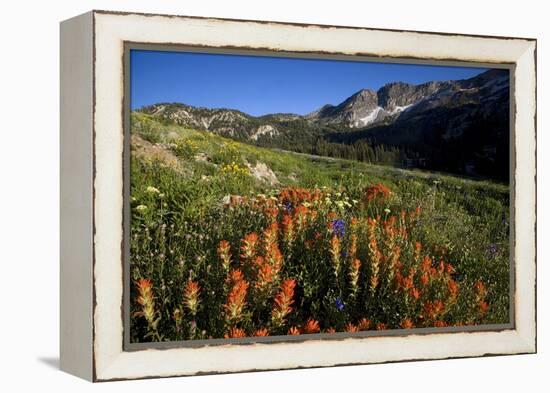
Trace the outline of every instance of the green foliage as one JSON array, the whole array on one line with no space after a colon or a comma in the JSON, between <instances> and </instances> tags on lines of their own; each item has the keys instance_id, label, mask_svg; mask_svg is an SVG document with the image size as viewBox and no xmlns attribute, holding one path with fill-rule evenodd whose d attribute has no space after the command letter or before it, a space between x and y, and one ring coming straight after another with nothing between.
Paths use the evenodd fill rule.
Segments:
<instances>
[{"instance_id":1,"label":"green foliage","mask_svg":"<svg viewBox=\"0 0 550 393\"><path fill-rule=\"evenodd\" d=\"M509 187L489 182L479 182L422 171L410 171L349 160L327 158L262 148L237 142L208 133L152 121L144 114L132 118L132 134L161 145L177 156L186 171L182 172L158 162L131 156L131 337L134 342L180 340L232 336L238 328L249 336L264 326L272 334L286 334L291 326L303 329L309 317L319 321L320 329L348 330L366 318L371 322L369 328L400 328L407 317L416 326L501 323L509 321ZM275 283L263 293L254 288L258 280L254 265L240 258L244 237L255 232L262 238L274 219L278 224L278 246L283 261ZM221 240L227 241L232 255L230 269L242 269L249 286L241 321L229 324L226 317L228 297L232 288L228 281L229 271L223 267L218 250ZM432 269L439 269L440 260L453 266L454 272L438 275L423 291L422 303L412 301L404 279L413 271L413 286L420 288L421 272L415 252L417 243L422 244L422 255L432 259ZM271 314L283 279L295 279L292 309L281 325L273 325ZM141 279L151 279L156 316L154 336L142 313L136 282ZM315 213L291 240L284 240L283 215L296 212L298 206ZM385 265L378 266L378 286L370 288L376 270L371 243L373 237L387 263L394 247L399 247L401 268L392 270ZM352 240L351 221L358 219L356 256L361 261L357 289L351 288L350 270L353 262L349 256ZM190 281L198 283L200 301L195 314L186 309L185 289ZM278 183L270 184L256 177L246 165L265 163L276 175ZM369 200L365 191L379 183L391 190L392 194ZM334 220L342 220L345 230L338 239L342 253L334 254ZM302 187L309 197L299 200L285 199L285 192L296 189ZM446 303L445 313L428 320L433 305L438 299ZM388 235L383 224L393 221L396 229L407 231L407 237ZM449 299L448 286L450 278L461 288L455 301ZM373 235L369 235L369 218L378 220ZM271 217L265 209L270 206L277 208L276 218ZM487 302L488 310L480 312L480 302ZM487 293L476 287L480 281Z\"/></svg>"}]
</instances>

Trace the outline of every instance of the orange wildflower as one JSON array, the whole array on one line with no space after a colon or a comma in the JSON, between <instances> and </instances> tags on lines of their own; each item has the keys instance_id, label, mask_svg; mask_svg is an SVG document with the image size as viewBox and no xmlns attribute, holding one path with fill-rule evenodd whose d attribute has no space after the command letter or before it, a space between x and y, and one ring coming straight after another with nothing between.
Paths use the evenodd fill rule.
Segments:
<instances>
[{"instance_id":1,"label":"orange wildflower","mask_svg":"<svg viewBox=\"0 0 550 393\"><path fill-rule=\"evenodd\" d=\"M366 318L362 318L359 322L357 326L360 331L364 331L369 330L370 326L371 326L371 322L370 320Z\"/></svg>"},{"instance_id":2,"label":"orange wildflower","mask_svg":"<svg viewBox=\"0 0 550 393\"><path fill-rule=\"evenodd\" d=\"M449 297L454 300L457 297L459 288L458 289L458 285L455 280L451 279L449 279L447 283L448 293L449 291Z\"/></svg>"},{"instance_id":3,"label":"orange wildflower","mask_svg":"<svg viewBox=\"0 0 550 393\"><path fill-rule=\"evenodd\" d=\"M385 323L379 322L376 325L376 330L385 330L387 329L387 325Z\"/></svg>"},{"instance_id":4,"label":"orange wildflower","mask_svg":"<svg viewBox=\"0 0 550 393\"><path fill-rule=\"evenodd\" d=\"M358 232L357 231L359 225L359 221L356 217L352 217L350 221L350 229L352 234L354 235Z\"/></svg>"},{"instance_id":5,"label":"orange wildflower","mask_svg":"<svg viewBox=\"0 0 550 393\"><path fill-rule=\"evenodd\" d=\"M422 272L427 273L429 272L432 265L432 259L428 256L424 256L424 257L422 260L420 268Z\"/></svg>"},{"instance_id":6,"label":"orange wildflower","mask_svg":"<svg viewBox=\"0 0 550 393\"><path fill-rule=\"evenodd\" d=\"M258 337L262 337L269 336L269 332L268 329L264 328L259 328L261 329L257 329L253 334L253 336Z\"/></svg>"},{"instance_id":7,"label":"orange wildflower","mask_svg":"<svg viewBox=\"0 0 550 393\"><path fill-rule=\"evenodd\" d=\"M244 330L244 329L233 327L229 330L229 332L224 335L224 338L242 338L246 337L246 333Z\"/></svg>"},{"instance_id":8,"label":"orange wildflower","mask_svg":"<svg viewBox=\"0 0 550 393\"><path fill-rule=\"evenodd\" d=\"M414 251L415 261L419 261L422 249L422 244L419 242L415 242L414 249ZM431 265L431 262L430 263Z\"/></svg>"},{"instance_id":9,"label":"orange wildflower","mask_svg":"<svg viewBox=\"0 0 550 393\"><path fill-rule=\"evenodd\" d=\"M409 318L404 318L400 323L400 327L403 329L410 329L414 328L414 325L411 319Z\"/></svg>"},{"instance_id":10,"label":"orange wildflower","mask_svg":"<svg viewBox=\"0 0 550 393\"><path fill-rule=\"evenodd\" d=\"M423 272L420 278L420 281L423 286L427 286L428 285L430 280L430 276L429 273L425 272L424 274Z\"/></svg>"},{"instance_id":11,"label":"orange wildflower","mask_svg":"<svg viewBox=\"0 0 550 393\"><path fill-rule=\"evenodd\" d=\"M221 240L217 249L218 256L221 260L223 269L227 271L229 269L231 262L231 257L230 246L229 242L225 240Z\"/></svg>"},{"instance_id":12,"label":"orange wildflower","mask_svg":"<svg viewBox=\"0 0 550 393\"><path fill-rule=\"evenodd\" d=\"M294 213L294 218L297 228L297 229L299 233L304 227L307 221L307 217L309 210L306 206L300 205L295 208Z\"/></svg>"},{"instance_id":13,"label":"orange wildflower","mask_svg":"<svg viewBox=\"0 0 550 393\"><path fill-rule=\"evenodd\" d=\"M288 244L292 244L294 240L295 236L294 223L291 216L287 214L285 214L282 218L282 229L284 241Z\"/></svg>"},{"instance_id":14,"label":"orange wildflower","mask_svg":"<svg viewBox=\"0 0 550 393\"><path fill-rule=\"evenodd\" d=\"M140 311L136 312L136 315L144 317L149 327L155 329L156 327L156 322L155 318L156 314L154 297L152 287L152 281L149 279L142 279L137 280L136 285L138 293L137 302L141 307Z\"/></svg>"},{"instance_id":15,"label":"orange wildflower","mask_svg":"<svg viewBox=\"0 0 550 393\"><path fill-rule=\"evenodd\" d=\"M248 234L243 238L241 248L241 258L244 260L251 260L255 256L256 248L257 247L259 238L257 233L253 232Z\"/></svg>"},{"instance_id":16,"label":"orange wildflower","mask_svg":"<svg viewBox=\"0 0 550 393\"><path fill-rule=\"evenodd\" d=\"M195 281L189 280L185 286L183 298L184 304L193 316L195 316L197 312L200 301L199 296L200 288L199 284Z\"/></svg>"},{"instance_id":17,"label":"orange wildflower","mask_svg":"<svg viewBox=\"0 0 550 393\"><path fill-rule=\"evenodd\" d=\"M320 331L319 323L315 319L309 318L306 322L302 329L303 333L306 334L310 334L319 333Z\"/></svg>"},{"instance_id":18,"label":"orange wildflower","mask_svg":"<svg viewBox=\"0 0 550 393\"><path fill-rule=\"evenodd\" d=\"M445 312L445 305L441 300L437 300L432 302L429 301L424 304L424 311L427 316L427 318L434 321Z\"/></svg>"},{"instance_id":19,"label":"orange wildflower","mask_svg":"<svg viewBox=\"0 0 550 393\"><path fill-rule=\"evenodd\" d=\"M477 310L478 312L479 318L482 318L484 314L488 311L489 307L488 303L484 300L487 294L487 290L483 282L481 281L477 281L474 286L476 297Z\"/></svg>"},{"instance_id":20,"label":"orange wildflower","mask_svg":"<svg viewBox=\"0 0 550 393\"><path fill-rule=\"evenodd\" d=\"M478 304L478 311L480 315L481 316L482 316L488 311L489 307L488 303L485 301L479 301Z\"/></svg>"},{"instance_id":21,"label":"orange wildflower","mask_svg":"<svg viewBox=\"0 0 550 393\"><path fill-rule=\"evenodd\" d=\"M300 330L296 327L294 326L290 328L288 332L288 335L300 335Z\"/></svg>"},{"instance_id":22,"label":"orange wildflower","mask_svg":"<svg viewBox=\"0 0 550 393\"><path fill-rule=\"evenodd\" d=\"M234 323L238 321L242 318L242 313L246 303L245 299L246 299L247 292L249 285L247 281L242 277L242 273L238 269L229 274L233 276L233 285L228 294L225 306L224 306L226 313L226 318L230 323Z\"/></svg>"},{"instance_id":23,"label":"orange wildflower","mask_svg":"<svg viewBox=\"0 0 550 393\"><path fill-rule=\"evenodd\" d=\"M391 191L388 187L381 183L376 184L372 185L365 189L364 194L364 198L368 203L374 200L378 200L382 201L386 199L391 195Z\"/></svg>"},{"instance_id":24,"label":"orange wildflower","mask_svg":"<svg viewBox=\"0 0 550 393\"><path fill-rule=\"evenodd\" d=\"M326 333L330 334L335 333L336 333L336 330L332 327L330 327L326 329L325 332Z\"/></svg>"},{"instance_id":25,"label":"orange wildflower","mask_svg":"<svg viewBox=\"0 0 550 393\"><path fill-rule=\"evenodd\" d=\"M264 249L266 250L273 244L278 241L277 240L279 227L277 222L272 222L263 232L263 241Z\"/></svg>"},{"instance_id":26,"label":"orange wildflower","mask_svg":"<svg viewBox=\"0 0 550 393\"><path fill-rule=\"evenodd\" d=\"M268 264L272 266L276 273L281 269L283 262L283 256L277 244L278 243L273 243L271 244L270 244L266 251L265 260L266 260Z\"/></svg>"},{"instance_id":27,"label":"orange wildflower","mask_svg":"<svg viewBox=\"0 0 550 393\"><path fill-rule=\"evenodd\" d=\"M350 265L349 277L351 290L354 296L357 292L359 288L358 284L359 276L360 272L361 262L358 258L354 259Z\"/></svg>"},{"instance_id":28,"label":"orange wildflower","mask_svg":"<svg viewBox=\"0 0 550 393\"><path fill-rule=\"evenodd\" d=\"M244 279L244 276L241 270L239 269L232 269L228 274L226 281L227 282L230 284L233 284Z\"/></svg>"},{"instance_id":29,"label":"orange wildflower","mask_svg":"<svg viewBox=\"0 0 550 393\"><path fill-rule=\"evenodd\" d=\"M346 332L350 333L354 333L359 331L358 327L356 326L350 322L347 324L346 324L345 328L344 328Z\"/></svg>"},{"instance_id":30,"label":"orange wildflower","mask_svg":"<svg viewBox=\"0 0 550 393\"><path fill-rule=\"evenodd\" d=\"M270 207L268 209L267 207L264 211L265 216L269 218L270 220L270 222L275 222L277 219L279 212L278 208Z\"/></svg>"},{"instance_id":31,"label":"orange wildflower","mask_svg":"<svg viewBox=\"0 0 550 393\"><path fill-rule=\"evenodd\" d=\"M357 235L353 233L352 233L350 237L350 244L348 252L348 255L351 260L355 259L357 252Z\"/></svg>"},{"instance_id":32,"label":"orange wildflower","mask_svg":"<svg viewBox=\"0 0 550 393\"><path fill-rule=\"evenodd\" d=\"M279 292L276 295L274 299L274 305L272 311L272 320L275 325L279 326L283 324L286 317L292 310L291 304L293 304L294 290L296 283L294 279L287 279L282 282Z\"/></svg>"},{"instance_id":33,"label":"orange wildflower","mask_svg":"<svg viewBox=\"0 0 550 393\"><path fill-rule=\"evenodd\" d=\"M336 277L338 277L340 269L340 265L341 261L340 262L341 252L341 245L339 237L337 235L333 235L331 239L330 244L329 252L331 256L333 271Z\"/></svg>"},{"instance_id":34,"label":"orange wildflower","mask_svg":"<svg viewBox=\"0 0 550 393\"><path fill-rule=\"evenodd\" d=\"M417 300L420 298L421 292L416 288L412 288L411 287L410 292L411 297Z\"/></svg>"},{"instance_id":35,"label":"orange wildflower","mask_svg":"<svg viewBox=\"0 0 550 393\"><path fill-rule=\"evenodd\" d=\"M483 282L481 281L477 281L474 286L476 293L479 297L484 298L486 295L487 291L485 286Z\"/></svg>"}]
</instances>

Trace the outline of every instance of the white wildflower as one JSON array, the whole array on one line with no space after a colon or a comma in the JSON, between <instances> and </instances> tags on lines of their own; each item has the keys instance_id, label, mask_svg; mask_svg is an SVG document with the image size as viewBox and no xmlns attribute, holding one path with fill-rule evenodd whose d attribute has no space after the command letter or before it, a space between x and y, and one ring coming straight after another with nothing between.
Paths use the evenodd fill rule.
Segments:
<instances>
[{"instance_id":1,"label":"white wildflower","mask_svg":"<svg viewBox=\"0 0 550 393\"><path fill-rule=\"evenodd\" d=\"M147 192L153 194L158 194L161 192L158 189L152 186L148 186L146 189Z\"/></svg>"}]
</instances>

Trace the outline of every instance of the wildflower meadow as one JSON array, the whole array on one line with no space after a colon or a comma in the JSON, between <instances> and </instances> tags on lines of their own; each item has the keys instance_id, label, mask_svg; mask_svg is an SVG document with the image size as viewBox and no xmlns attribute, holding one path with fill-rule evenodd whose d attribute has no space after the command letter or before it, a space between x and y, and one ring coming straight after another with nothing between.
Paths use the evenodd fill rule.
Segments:
<instances>
[{"instance_id":1,"label":"wildflower meadow","mask_svg":"<svg viewBox=\"0 0 550 393\"><path fill-rule=\"evenodd\" d=\"M262 148L160 121L141 113L132 113L130 268L131 342L148 342L295 335L507 323L509 316L509 186L487 181L478 181L428 172L398 169L349 160L312 156Z\"/></svg>"}]
</instances>

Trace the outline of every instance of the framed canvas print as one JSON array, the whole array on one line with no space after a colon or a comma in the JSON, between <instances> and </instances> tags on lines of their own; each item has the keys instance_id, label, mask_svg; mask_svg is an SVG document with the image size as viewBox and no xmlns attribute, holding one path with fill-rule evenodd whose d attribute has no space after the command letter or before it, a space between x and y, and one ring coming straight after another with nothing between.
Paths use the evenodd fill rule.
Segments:
<instances>
[{"instance_id":1,"label":"framed canvas print","mask_svg":"<svg viewBox=\"0 0 550 393\"><path fill-rule=\"evenodd\" d=\"M536 43L535 39L465 35L94 11L61 23L61 369L89 380L96 381L496 355L536 352L536 257L535 252L536 188Z\"/></svg>"}]
</instances>

